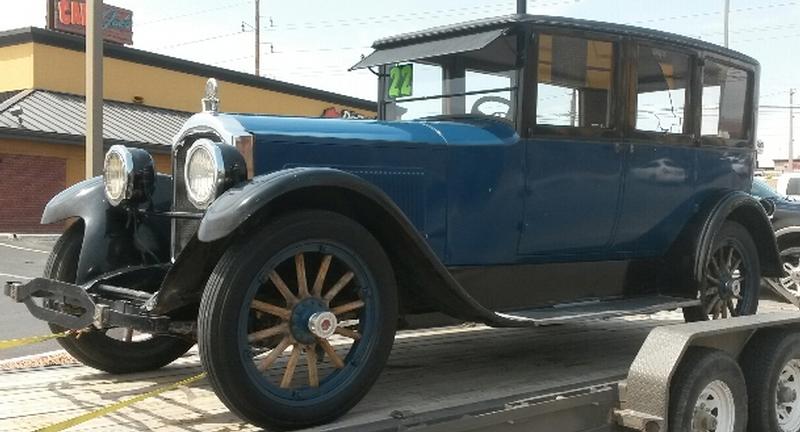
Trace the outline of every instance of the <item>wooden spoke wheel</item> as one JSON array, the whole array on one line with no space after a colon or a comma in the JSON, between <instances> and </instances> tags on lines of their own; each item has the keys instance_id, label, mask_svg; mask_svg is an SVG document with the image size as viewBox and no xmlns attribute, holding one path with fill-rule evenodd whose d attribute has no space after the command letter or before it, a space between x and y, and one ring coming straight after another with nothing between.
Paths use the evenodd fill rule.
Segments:
<instances>
[{"instance_id":1,"label":"wooden spoke wheel","mask_svg":"<svg viewBox=\"0 0 800 432\"><path fill-rule=\"evenodd\" d=\"M239 416L258 426L305 427L330 421L346 412L364 396L383 368L392 346L397 319L396 281L388 257L372 234L352 220L338 214L320 211L303 211L278 219L232 245L217 264L203 294L198 317L198 341L201 357L213 388L224 403Z\"/></svg>"},{"instance_id":2,"label":"wooden spoke wheel","mask_svg":"<svg viewBox=\"0 0 800 432\"><path fill-rule=\"evenodd\" d=\"M760 287L760 275L758 255L755 245L747 230L736 222L725 222L717 235L707 257L698 294L702 305L684 309L684 315L687 321L699 321L713 319L721 319L738 316L754 314L757 310Z\"/></svg>"}]
</instances>

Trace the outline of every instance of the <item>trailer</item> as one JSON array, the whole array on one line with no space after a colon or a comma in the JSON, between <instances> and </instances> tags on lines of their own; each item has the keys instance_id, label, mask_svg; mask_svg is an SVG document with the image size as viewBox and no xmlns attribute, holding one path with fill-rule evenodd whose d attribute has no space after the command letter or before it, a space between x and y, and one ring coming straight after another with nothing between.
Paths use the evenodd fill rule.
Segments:
<instances>
[{"instance_id":1,"label":"trailer","mask_svg":"<svg viewBox=\"0 0 800 432\"><path fill-rule=\"evenodd\" d=\"M753 382L753 377L776 369L769 364L785 361L770 355L783 340L795 341L800 331L800 315L793 305L763 300L759 315L684 325L680 313L672 312L564 324L533 329L518 328L504 329L470 324L399 332L386 370L365 399L344 417L317 430L336 431L559 431L570 432L642 430L647 432L685 429L667 424L675 397L693 386L685 371L694 369L708 355L726 356L742 365L750 401L767 393L759 382L779 382L774 390L777 403L793 408L797 397L793 382L787 383L781 375ZM75 431L113 430L118 431L221 431L258 430L236 418L223 406L205 381L179 388L108 413L101 408L202 372L196 349L173 364L155 372L114 376L76 365L0 371L0 431L32 431L89 413L92 420L68 428ZM724 430L712 413L694 413L701 430ZM794 417L783 412L785 422L777 430L792 430ZM725 385L735 393L735 382ZM798 353L798 345L793 343L791 352ZM756 346L757 357L748 353ZM794 353L788 364L795 365Z\"/></svg>"}]
</instances>

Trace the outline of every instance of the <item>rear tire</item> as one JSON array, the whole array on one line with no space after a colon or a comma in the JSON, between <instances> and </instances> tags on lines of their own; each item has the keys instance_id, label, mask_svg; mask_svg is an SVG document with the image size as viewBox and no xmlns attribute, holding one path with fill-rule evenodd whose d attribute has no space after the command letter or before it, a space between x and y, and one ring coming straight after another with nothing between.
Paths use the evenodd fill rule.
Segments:
<instances>
[{"instance_id":1,"label":"rear tire","mask_svg":"<svg viewBox=\"0 0 800 432\"><path fill-rule=\"evenodd\" d=\"M749 394L749 414L750 422L748 430L752 432L770 431L781 432L800 432L800 334L776 331L758 335L742 354L741 361Z\"/></svg>"},{"instance_id":2,"label":"rear tire","mask_svg":"<svg viewBox=\"0 0 800 432\"><path fill-rule=\"evenodd\" d=\"M280 217L251 235L243 236L227 250L212 273L202 297L198 322L198 340L202 362L214 391L230 410L249 422L262 427L300 428L329 422L344 414L364 396L378 377L391 351L397 322L397 294L393 271L386 253L371 233L354 221L337 213L322 211L303 211ZM333 335L320 334L319 328L335 331ZM329 321L315 319L327 316Z\"/></svg>"},{"instance_id":3,"label":"rear tire","mask_svg":"<svg viewBox=\"0 0 800 432\"><path fill-rule=\"evenodd\" d=\"M684 318L688 322L701 321L753 314L757 313L761 282L758 251L747 229L733 221L726 221L715 236L704 270L703 279L698 296L703 305L683 309Z\"/></svg>"},{"instance_id":4,"label":"rear tire","mask_svg":"<svg viewBox=\"0 0 800 432\"><path fill-rule=\"evenodd\" d=\"M739 367L735 360L722 351L705 348L692 348L686 353L670 385L669 424L669 431L688 431L709 430L717 432L744 432L748 421L748 401L745 380Z\"/></svg>"},{"instance_id":5,"label":"rear tire","mask_svg":"<svg viewBox=\"0 0 800 432\"><path fill-rule=\"evenodd\" d=\"M110 337L103 331L93 329L87 332L81 333L80 337L70 336L57 339L58 343L71 355L85 365L113 374L119 374L148 371L160 368L172 362L188 351L195 343L183 339L161 336L155 336L147 340L127 342ZM63 234L56 243L45 266L44 277L65 282L75 283L79 257L83 241L84 225L82 221L75 221ZM60 333L67 330L54 324L48 324L54 333Z\"/></svg>"}]
</instances>

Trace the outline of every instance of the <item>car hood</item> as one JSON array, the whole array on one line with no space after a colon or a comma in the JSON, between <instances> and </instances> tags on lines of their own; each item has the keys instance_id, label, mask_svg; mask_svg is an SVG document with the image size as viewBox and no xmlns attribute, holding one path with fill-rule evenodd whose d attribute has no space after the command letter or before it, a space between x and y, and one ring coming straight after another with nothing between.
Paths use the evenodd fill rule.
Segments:
<instances>
[{"instance_id":1,"label":"car hood","mask_svg":"<svg viewBox=\"0 0 800 432\"><path fill-rule=\"evenodd\" d=\"M240 114L233 116L247 131L255 136L257 143L274 140L285 141L320 141L328 143L342 142L350 145L357 144L374 145L384 143L400 144L441 145L453 144L457 145L496 144L508 143L517 140L517 136L512 126L504 121L484 118L468 118L453 120L389 121L265 116Z\"/></svg>"}]
</instances>

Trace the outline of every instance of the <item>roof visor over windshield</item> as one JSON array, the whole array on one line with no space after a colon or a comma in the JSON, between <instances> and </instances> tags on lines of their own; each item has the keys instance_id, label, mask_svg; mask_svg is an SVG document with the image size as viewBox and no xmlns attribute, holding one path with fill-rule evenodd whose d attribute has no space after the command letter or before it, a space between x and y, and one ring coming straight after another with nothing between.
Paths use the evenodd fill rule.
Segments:
<instances>
[{"instance_id":1,"label":"roof visor over windshield","mask_svg":"<svg viewBox=\"0 0 800 432\"><path fill-rule=\"evenodd\" d=\"M506 29L497 29L489 31L444 39L436 40L384 49L377 50L352 67L351 70L426 58L437 57L483 49L504 35Z\"/></svg>"}]
</instances>

